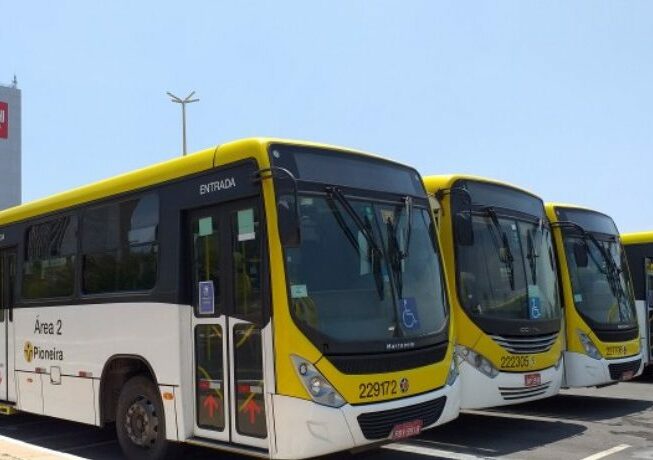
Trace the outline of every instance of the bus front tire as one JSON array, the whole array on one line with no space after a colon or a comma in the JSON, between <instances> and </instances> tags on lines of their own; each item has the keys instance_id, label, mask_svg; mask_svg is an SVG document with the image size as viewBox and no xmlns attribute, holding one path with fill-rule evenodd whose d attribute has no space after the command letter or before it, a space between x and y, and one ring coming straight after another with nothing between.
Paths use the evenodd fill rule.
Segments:
<instances>
[{"instance_id":1,"label":"bus front tire","mask_svg":"<svg viewBox=\"0 0 653 460\"><path fill-rule=\"evenodd\" d=\"M160 460L168 458L171 450L170 443L166 440L164 411L160 394L157 387L148 377L136 376L127 381L120 393L117 406L116 417L116 430L119 443L126 457L131 460Z\"/></svg>"}]
</instances>

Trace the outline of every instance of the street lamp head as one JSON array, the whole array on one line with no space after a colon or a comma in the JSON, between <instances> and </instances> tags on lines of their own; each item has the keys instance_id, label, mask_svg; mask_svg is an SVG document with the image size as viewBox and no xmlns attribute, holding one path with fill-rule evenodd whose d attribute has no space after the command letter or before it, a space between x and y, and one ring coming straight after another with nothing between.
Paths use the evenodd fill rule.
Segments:
<instances>
[{"instance_id":1,"label":"street lamp head","mask_svg":"<svg viewBox=\"0 0 653 460\"><path fill-rule=\"evenodd\" d=\"M182 101L181 99L170 92L166 92L167 95L171 98L172 102L181 103L182 103Z\"/></svg>"},{"instance_id":2,"label":"street lamp head","mask_svg":"<svg viewBox=\"0 0 653 460\"><path fill-rule=\"evenodd\" d=\"M182 100L182 99L167 91L166 94L170 97L172 102L179 103L182 109L182 137L183 155L186 156L186 113L185 106L187 103L191 103L198 102L200 98L191 99L195 93L195 91L191 91L186 98Z\"/></svg>"}]
</instances>

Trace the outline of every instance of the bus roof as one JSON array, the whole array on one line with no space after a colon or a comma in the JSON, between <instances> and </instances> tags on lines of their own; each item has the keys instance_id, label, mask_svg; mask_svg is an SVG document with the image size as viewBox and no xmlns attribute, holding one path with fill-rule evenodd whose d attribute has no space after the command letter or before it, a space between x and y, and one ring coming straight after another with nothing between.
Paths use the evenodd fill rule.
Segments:
<instances>
[{"instance_id":1,"label":"bus roof","mask_svg":"<svg viewBox=\"0 0 653 460\"><path fill-rule=\"evenodd\" d=\"M597 214L602 215L612 220L612 217L604 213L584 206L573 204L553 202L545 202L545 209L548 217L551 222L557 222L558 220L554 210L557 208L562 208L573 209L591 212Z\"/></svg>"},{"instance_id":2,"label":"bus roof","mask_svg":"<svg viewBox=\"0 0 653 460\"><path fill-rule=\"evenodd\" d=\"M381 158L369 153L332 145L296 140L260 137L240 139L162 162L43 198L0 211L0 226L92 202L102 198L121 194L173 180L247 158L255 158L261 168L269 166L269 159L267 155L267 146L274 143L279 143L337 150L377 158Z\"/></svg>"},{"instance_id":3,"label":"bus roof","mask_svg":"<svg viewBox=\"0 0 653 460\"><path fill-rule=\"evenodd\" d=\"M563 208L576 209L594 212L596 212L600 214L604 214L593 209L583 206L574 204L554 202L545 202L545 207L550 208L548 207L555 208Z\"/></svg>"},{"instance_id":4,"label":"bus roof","mask_svg":"<svg viewBox=\"0 0 653 460\"><path fill-rule=\"evenodd\" d=\"M467 174L449 174L447 175L437 175L423 176L423 181L428 192L434 193L440 190L451 188L456 181L461 180L468 180L489 183L514 189L538 198L540 197L530 191L515 185L495 179Z\"/></svg>"},{"instance_id":5,"label":"bus roof","mask_svg":"<svg viewBox=\"0 0 653 460\"><path fill-rule=\"evenodd\" d=\"M621 234L622 244L627 245L644 244L648 244L653 243L653 231L643 231L641 232L634 232Z\"/></svg>"}]
</instances>

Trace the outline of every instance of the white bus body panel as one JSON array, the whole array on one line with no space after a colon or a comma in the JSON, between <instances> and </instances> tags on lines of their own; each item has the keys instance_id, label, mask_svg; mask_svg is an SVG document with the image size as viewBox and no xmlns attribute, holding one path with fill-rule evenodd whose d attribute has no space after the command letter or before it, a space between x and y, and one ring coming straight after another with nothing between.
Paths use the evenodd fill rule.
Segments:
<instances>
[{"instance_id":1,"label":"white bus body panel","mask_svg":"<svg viewBox=\"0 0 653 460\"><path fill-rule=\"evenodd\" d=\"M17 383L15 380L15 352L22 353L22 349L15 351L14 346L14 322L8 320L8 311L2 311L0 314L5 316L5 321L0 323L0 399L12 402L17 402ZM6 356L6 363L4 361Z\"/></svg>"},{"instance_id":2,"label":"white bus body panel","mask_svg":"<svg viewBox=\"0 0 653 460\"><path fill-rule=\"evenodd\" d=\"M635 303L638 322L640 337L640 347L644 368L650 364L650 359L649 355L651 348L651 341L649 325L649 313L645 300L636 300Z\"/></svg>"},{"instance_id":3,"label":"white bus body panel","mask_svg":"<svg viewBox=\"0 0 653 460\"><path fill-rule=\"evenodd\" d=\"M193 379L195 360L195 354L193 350L193 338L191 322L192 318L192 307L188 306L180 306L179 323L180 332L179 341L180 355L187 357L179 362L179 383L174 392L175 396L174 402L176 413L177 436L179 441L193 437L194 419L194 383Z\"/></svg>"},{"instance_id":4,"label":"white bus body panel","mask_svg":"<svg viewBox=\"0 0 653 460\"><path fill-rule=\"evenodd\" d=\"M553 396L559 393L563 376L563 367L562 362L557 367L551 367L543 370L518 373L499 372L495 378L490 378L463 360L460 364L460 378L462 382L462 392L461 409L478 409L508 405L537 400ZM540 373L542 384L541 388L525 387L525 375Z\"/></svg>"},{"instance_id":5,"label":"white bus body panel","mask_svg":"<svg viewBox=\"0 0 653 460\"><path fill-rule=\"evenodd\" d=\"M17 406L20 410L36 414L43 414L42 381L40 374L16 371L15 373L17 386L18 396Z\"/></svg>"},{"instance_id":6,"label":"white bus body panel","mask_svg":"<svg viewBox=\"0 0 653 460\"><path fill-rule=\"evenodd\" d=\"M348 404L340 408L332 408L317 404L309 400L305 400L278 395L273 396L277 451L272 457L282 459L291 459L308 458L369 445L383 440L372 441L365 438L356 419L360 414L394 409L422 403L445 396L447 400L440 418L433 425L422 427L426 429L434 427L452 420L458 416L460 406L461 382L460 376L453 385L429 393L393 401L353 406Z\"/></svg>"},{"instance_id":7,"label":"white bus body panel","mask_svg":"<svg viewBox=\"0 0 653 460\"><path fill-rule=\"evenodd\" d=\"M608 365L629 362L640 359L642 354L625 358L606 360L605 358L598 360L590 357L584 354L573 352L565 352L564 357L566 377L566 383L568 387L588 387L604 385L619 382L611 378ZM641 364L635 376L640 375L644 369Z\"/></svg>"},{"instance_id":8,"label":"white bus body panel","mask_svg":"<svg viewBox=\"0 0 653 460\"><path fill-rule=\"evenodd\" d=\"M18 309L14 310L16 378L18 397L17 408L24 411L97 425L101 423L100 381L104 367L114 355L135 355L146 361L155 375L161 394L173 393L173 400L163 398L167 439L181 442L193 437L195 414L193 371L194 359L191 329L192 309L188 306L157 303L109 303ZM350 449L376 443L365 438L358 425L357 416L365 412L383 411L420 403L444 396L448 399L437 423L422 429L442 424L458 417L464 378L460 375L454 384L429 393L399 400L358 406L346 405L339 409L329 408L312 402L274 394L274 376L271 327L269 323L262 331L265 361L264 368L269 435L266 440L261 440L261 447L268 448L272 458L303 458ZM82 371L88 377L79 377Z\"/></svg>"},{"instance_id":9,"label":"white bus body panel","mask_svg":"<svg viewBox=\"0 0 653 460\"><path fill-rule=\"evenodd\" d=\"M182 374L186 384L192 389L192 364L189 339L191 307L159 303L106 303L52 307L19 308L14 310L16 376L18 385L18 409L25 411L98 425L100 421L99 406L99 383L104 367L111 357L118 355L139 356L148 363L159 385L166 385L166 391L180 386ZM166 430L170 439L178 439L176 418L166 417ZM60 383L52 382L53 367L62 374ZM192 411L192 391L186 391L188 401L183 404ZM80 372L85 373L86 378L79 377Z\"/></svg>"},{"instance_id":10,"label":"white bus body panel","mask_svg":"<svg viewBox=\"0 0 653 460\"><path fill-rule=\"evenodd\" d=\"M175 391L175 387L162 385L159 388L161 395L164 411L166 427L166 439L174 441L179 441L175 402L176 396ZM170 400L163 397L165 393L172 394L174 399Z\"/></svg>"},{"instance_id":11,"label":"white bus body panel","mask_svg":"<svg viewBox=\"0 0 653 460\"><path fill-rule=\"evenodd\" d=\"M53 384L49 375L42 374L43 399L43 413L49 416L65 419L88 424L98 424L98 418L95 409L95 398L92 379L66 376L61 376L61 384Z\"/></svg>"}]
</instances>

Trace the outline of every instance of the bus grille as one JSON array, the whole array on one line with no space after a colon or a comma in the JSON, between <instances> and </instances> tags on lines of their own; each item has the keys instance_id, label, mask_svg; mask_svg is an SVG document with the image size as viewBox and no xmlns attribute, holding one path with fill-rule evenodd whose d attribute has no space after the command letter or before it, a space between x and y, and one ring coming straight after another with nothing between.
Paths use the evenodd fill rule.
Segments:
<instances>
[{"instance_id":1,"label":"bus grille","mask_svg":"<svg viewBox=\"0 0 653 460\"><path fill-rule=\"evenodd\" d=\"M448 345L447 341L420 349L395 352L371 354L341 355L325 354L326 358L341 372L348 375L362 375L376 373L394 372L428 365L442 361L445 357Z\"/></svg>"},{"instance_id":2,"label":"bus grille","mask_svg":"<svg viewBox=\"0 0 653 460\"><path fill-rule=\"evenodd\" d=\"M553 334L525 337L527 336L505 336L491 335L490 337L500 346L514 354L528 354L541 353L550 350L557 339L559 333L553 333Z\"/></svg>"},{"instance_id":3,"label":"bus grille","mask_svg":"<svg viewBox=\"0 0 653 460\"><path fill-rule=\"evenodd\" d=\"M395 425L412 421L418 419L422 421L422 426L426 428L436 422L442 413L446 403L446 395L440 398L411 406L383 411L366 413L360 414L357 418L362 432L366 439L375 440L387 438Z\"/></svg>"},{"instance_id":4,"label":"bus grille","mask_svg":"<svg viewBox=\"0 0 653 460\"><path fill-rule=\"evenodd\" d=\"M632 371L633 375L638 371L641 364L641 358L636 360L621 363L609 364L610 379L615 380L621 380L624 372Z\"/></svg>"},{"instance_id":5,"label":"bus grille","mask_svg":"<svg viewBox=\"0 0 653 460\"><path fill-rule=\"evenodd\" d=\"M547 382L537 386L525 387L499 387L499 390L504 400L508 401L512 401L540 396L546 393L547 390L551 384L551 382Z\"/></svg>"}]
</instances>

